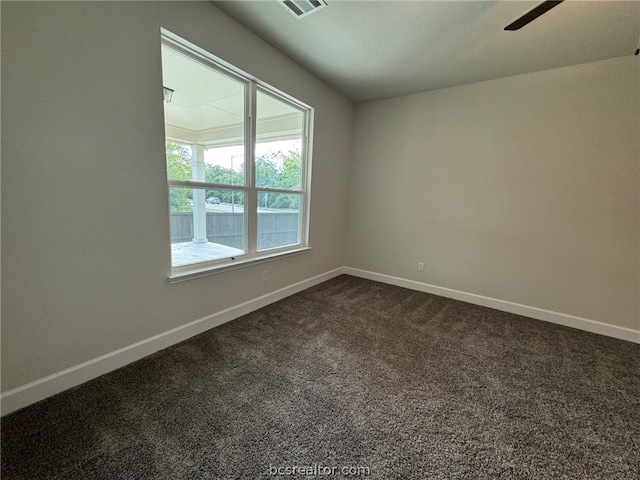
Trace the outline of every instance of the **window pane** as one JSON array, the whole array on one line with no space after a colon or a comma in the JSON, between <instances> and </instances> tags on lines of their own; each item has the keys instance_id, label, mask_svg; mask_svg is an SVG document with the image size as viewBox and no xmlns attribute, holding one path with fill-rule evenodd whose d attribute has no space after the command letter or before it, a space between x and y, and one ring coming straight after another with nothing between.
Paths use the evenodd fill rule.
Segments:
<instances>
[{"instance_id":1,"label":"window pane","mask_svg":"<svg viewBox=\"0 0 640 480\"><path fill-rule=\"evenodd\" d=\"M167 172L169 180L180 180L189 181L193 180L213 183L244 186L245 182L244 151L244 146L236 146L202 149L181 143L169 141L166 144L166 152ZM197 153L204 154L204 165L199 165L193 154L194 149ZM200 167L200 172L196 171L195 175L193 169L194 163L197 171Z\"/></svg>"},{"instance_id":2,"label":"window pane","mask_svg":"<svg viewBox=\"0 0 640 480\"><path fill-rule=\"evenodd\" d=\"M245 185L244 146L239 145L235 146L231 146L210 148L206 150L204 155L205 161L205 181L209 183L213 183L233 185Z\"/></svg>"},{"instance_id":3,"label":"window pane","mask_svg":"<svg viewBox=\"0 0 640 480\"><path fill-rule=\"evenodd\" d=\"M307 191L308 178L307 135L311 135L313 109L196 47L174 35L162 33L162 74L163 98L158 94L158 101L164 100L166 159L170 208L170 227L172 259L172 279L197 271L232 268L235 258L241 256L241 263L258 261L270 256L297 250L307 242L309 195Z\"/></svg>"},{"instance_id":4,"label":"window pane","mask_svg":"<svg viewBox=\"0 0 640 480\"><path fill-rule=\"evenodd\" d=\"M298 244L301 242L301 234L300 207L302 200L302 195L298 194L287 194L264 192L258 192L258 250L263 250Z\"/></svg>"},{"instance_id":5,"label":"window pane","mask_svg":"<svg viewBox=\"0 0 640 480\"><path fill-rule=\"evenodd\" d=\"M244 177L245 105L245 83L239 81L168 47L163 45L162 54L163 86L173 91L170 97L165 97L164 109L165 117L165 131L167 139L167 164L169 179L205 181L207 176L215 175L222 176L226 173L228 178L221 182L233 185L244 185ZM241 172L238 176L230 174L230 170ZM173 147L182 144L181 148Z\"/></svg>"},{"instance_id":6,"label":"window pane","mask_svg":"<svg viewBox=\"0 0 640 480\"><path fill-rule=\"evenodd\" d=\"M304 122L304 116L302 111L283 101L258 90L257 95L256 154L256 186L292 190L301 190L301 158Z\"/></svg>"},{"instance_id":7,"label":"window pane","mask_svg":"<svg viewBox=\"0 0 640 480\"><path fill-rule=\"evenodd\" d=\"M173 266L180 266L246 254L246 219L244 209L244 191L228 189L208 189L177 187L170 187L170 224Z\"/></svg>"}]
</instances>

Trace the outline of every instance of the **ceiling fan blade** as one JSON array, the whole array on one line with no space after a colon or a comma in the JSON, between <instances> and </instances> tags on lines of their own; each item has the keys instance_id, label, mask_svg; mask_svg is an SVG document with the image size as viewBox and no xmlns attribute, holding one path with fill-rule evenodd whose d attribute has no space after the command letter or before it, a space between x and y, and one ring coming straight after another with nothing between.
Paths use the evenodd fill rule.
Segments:
<instances>
[{"instance_id":1,"label":"ceiling fan blade","mask_svg":"<svg viewBox=\"0 0 640 480\"><path fill-rule=\"evenodd\" d=\"M511 31L517 30L523 27L548 11L553 8L560 4L563 0L546 0L524 15L503 29Z\"/></svg>"}]
</instances>

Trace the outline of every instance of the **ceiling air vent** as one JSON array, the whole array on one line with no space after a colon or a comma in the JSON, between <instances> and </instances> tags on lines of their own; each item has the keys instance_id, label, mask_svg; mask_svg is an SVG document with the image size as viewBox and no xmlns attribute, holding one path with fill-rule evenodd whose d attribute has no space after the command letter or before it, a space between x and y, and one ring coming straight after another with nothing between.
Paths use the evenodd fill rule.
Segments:
<instances>
[{"instance_id":1,"label":"ceiling air vent","mask_svg":"<svg viewBox=\"0 0 640 480\"><path fill-rule=\"evenodd\" d=\"M325 7L328 4L323 0L281 0L280 2L285 8L288 11L297 18L301 18L315 12L320 9Z\"/></svg>"}]
</instances>

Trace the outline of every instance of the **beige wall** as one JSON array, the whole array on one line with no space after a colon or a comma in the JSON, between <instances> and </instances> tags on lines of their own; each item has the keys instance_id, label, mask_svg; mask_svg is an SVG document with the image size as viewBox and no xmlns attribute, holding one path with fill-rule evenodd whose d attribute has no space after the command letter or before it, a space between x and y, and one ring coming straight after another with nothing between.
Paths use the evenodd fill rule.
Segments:
<instances>
[{"instance_id":1,"label":"beige wall","mask_svg":"<svg viewBox=\"0 0 640 480\"><path fill-rule=\"evenodd\" d=\"M639 239L640 77L637 57L631 56L357 105L351 168L346 265L357 268L634 329L639 329ZM416 267L419 261L426 263L423 274Z\"/></svg>"},{"instance_id":2,"label":"beige wall","mask_svg":"<svg viewBox=\"0 0 640 480\"><path fill-rule=\"evenodd\" d=\"M351 103L218 10L210 2L136 2L2 3L2 388L3 392L286 286L342 266L346 215L347 183L353 110ZM313 249L309 253L268 263L269 282L262 283L263 264L173 285L168 284L170 258L161 85L160 29L162 26L316 108L310 238Z\"/></svg>"}]
</instances>

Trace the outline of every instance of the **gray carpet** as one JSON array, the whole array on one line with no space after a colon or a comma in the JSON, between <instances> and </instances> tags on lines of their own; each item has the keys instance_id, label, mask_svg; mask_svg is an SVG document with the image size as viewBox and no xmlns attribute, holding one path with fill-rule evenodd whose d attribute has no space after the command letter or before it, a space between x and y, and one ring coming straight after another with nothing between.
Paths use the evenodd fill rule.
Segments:
<instances>
[{"instance_id":1,"label":"gray carpet","mask_svg":"<svg viewBox=\"0 0 640 480\"><path fill-rule=\"evenodd\" d=\"M388 479L638 479L640 475L640 345L596 335L456 301L343 275L293 296L88 383L5 417L2 421L2 479L172 479L349 478ZM294 466L310 467L291 475Z\"/></svg>"}]
</instances>

